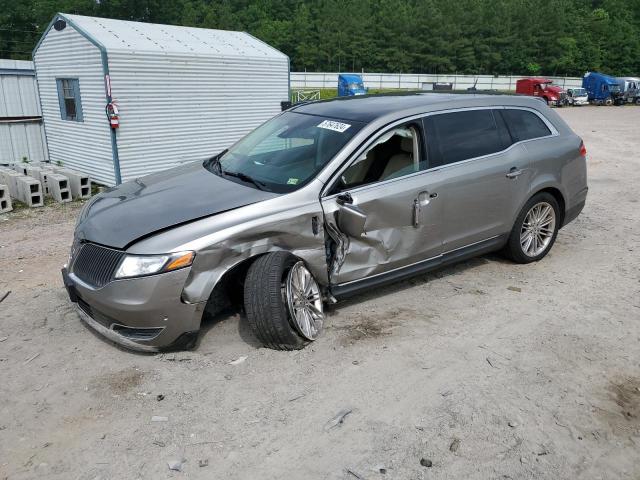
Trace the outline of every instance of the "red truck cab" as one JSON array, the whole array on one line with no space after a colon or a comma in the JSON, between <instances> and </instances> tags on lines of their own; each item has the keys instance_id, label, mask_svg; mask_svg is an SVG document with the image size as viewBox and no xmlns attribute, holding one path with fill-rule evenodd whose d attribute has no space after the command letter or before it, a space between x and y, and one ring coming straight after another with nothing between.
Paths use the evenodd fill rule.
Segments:
<instances>
[{"instance_id":1,"label":"red truck cab","mask_svg":"<svg viewBox=\"0 0 640 480\"><path fill-rule=\"evenodd\" d=\"M553 85L552 81L548 79L531 77L517 80L516 85L516 93L526 95L539 97L545 100L550 105L563 106L566 100L566 92L560 87Z\"/></svg>"}]
</instances>

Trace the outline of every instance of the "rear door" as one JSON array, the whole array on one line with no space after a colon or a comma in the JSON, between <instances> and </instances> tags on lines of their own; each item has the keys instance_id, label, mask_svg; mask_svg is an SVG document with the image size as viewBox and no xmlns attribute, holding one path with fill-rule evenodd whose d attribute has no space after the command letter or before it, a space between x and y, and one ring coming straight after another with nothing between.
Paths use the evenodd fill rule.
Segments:
<instances>
[{"instance_id":1,"label":"rear door","mask_svg":"<svg viewBox=\"0 0 640 480\"><path fill-rule=\"evenodd\" d=\"M507 233L511 230L514 210L520 205L522 196L526 195L530 181L531 171L523 144L514 144L498 108L477 108L430 115L424 118L429 154L430 168L439 171L443 184L439 190L439 200L442 204L442 229L443 252L445 253Z\"/></svg>"}]
</instances>

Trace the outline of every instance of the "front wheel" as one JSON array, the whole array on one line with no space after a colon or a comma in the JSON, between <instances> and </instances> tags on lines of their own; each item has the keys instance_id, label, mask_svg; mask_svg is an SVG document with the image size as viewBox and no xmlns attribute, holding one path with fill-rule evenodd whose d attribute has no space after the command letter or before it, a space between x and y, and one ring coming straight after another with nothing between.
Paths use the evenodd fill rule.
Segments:
<instances>
[{"instance_id":1,"label":"front wheel","mask_svg":"<svg viewBox=\"0 0 640 480\"><path fill-rule=\"evenodd\" d=\"M531 198L525 205L518 216L512 230L505 250L508 256L517 263L529 263L540 260L548 253L556 239L560 223L560 210L556 200L550 193L542 192Z\"/></svg>"},{"instance_id":2,"label":"front wheel","mask_svg":"<svg viewBox=\"0 0 640 480\"><path fill-rule=\"evenodd\" d=\"M316 339L322 330L324 319L322 297L319 285L303 262L287 252L273 252L260 257L252 264L247 273L244 290L244 302L248 323L260 341L267 347L279 350L293 350L302 348L308 343Z\"/></svg>"},{"instance_id":3,"label":"front wheel","mask_svg":"<svg viewBox=\"0 0 640 480\"><path fill-rule=\"evenodd\" d=\"M613 99L612 101L611 97L609 97L604 101L606 102L604 102L606 106L611 106L613 103Z\"/></svg>"}]
</instances>

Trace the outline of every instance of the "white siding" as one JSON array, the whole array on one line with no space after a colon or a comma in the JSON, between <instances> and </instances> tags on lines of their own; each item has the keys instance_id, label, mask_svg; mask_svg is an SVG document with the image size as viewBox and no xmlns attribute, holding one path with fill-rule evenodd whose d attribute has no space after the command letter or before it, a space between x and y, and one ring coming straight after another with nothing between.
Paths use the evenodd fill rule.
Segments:
<instances>
[{"instance_id":1,"label":"white siding","mask_svg":"<svg viewBox=\"0 0 640 480\"><path fill-rule=\"evenodd\" d=\"M20 117L41 117L36 81L33 72L33 63L26 61L0 59L0 164L7 164L21 161L25 158L31 161L44 161L48 159L43 126L41 120L15 120Z\"/></svg>"},{"instance_id":2,"label":"white siding","mask_svg":"<svg viewBox=\"0 0 640 480\"><path fill-rule=\"evenodd\" d=\"M4 123L0 124L0 164L20 163L25 157L31 162L41 162L47 160L47 153L42 123Z\"/></svg>"},{"instance_id":3,"label":"white siding","mask_svg":"<svg viewBox=\"0 0 640 480\"><path fill-rule=\"evenodd\" d=\"M185 162L204 159L227 148L244 135L280 111L280 102L288 98L288 62L286 57L248 58L240 56L219 58L149 53L130 53L118 51L108 53L113 95L119 106L121 117L121 126L117 133L120 162L123 181Z\"/></svg>"},{"instance_id":4,"label":"white siding","mask_svg":"<svg viewBox=\"0 0 640 480\"><path fill-rule=\"evenodd\" d=\"M88 174L96 181L111 185L115 183L111 146L110 131L104 110L106 104L103 71L100 50L70 26L61 31L57 31L52 28L45 36L36 53L34 58L51 162L61 162L66 166ZM83 122L67 121L61 119L56 82L56 78L78 78L79 82L83 115Z\"/></svg>"}]
</instances>

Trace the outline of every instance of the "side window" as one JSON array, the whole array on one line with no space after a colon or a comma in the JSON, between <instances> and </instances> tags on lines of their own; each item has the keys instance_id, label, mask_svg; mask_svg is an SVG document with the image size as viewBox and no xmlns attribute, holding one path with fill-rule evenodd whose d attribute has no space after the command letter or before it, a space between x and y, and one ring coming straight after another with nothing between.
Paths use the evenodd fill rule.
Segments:
<instances>
[{"instance_id":1,"label":"side window","mask_svg":"<svg viewBox=\"0 0 640 480\"><path fill-rule=\"evenodd\" d=\"M483 110L474 110L432 115L425 118L426 132L429 146L430 166L432 168L502 151L509 145L503 131L499 128L493 113L489 108Z\"/></svg>"},{"instance_id":2,"label":"side window","mask_svg":"<svg viewBox=\"0 0 640 480\"><path fill-rule=\"evenodd\" d=\"M63 120L83 122L82 108L80 94L79 79L64 78L66 79L56 79L61 118Z\"/></svg>"},{"instance_id":3,"label":"side window","mask_svg":"<svg viewBox=\"0 0 640 480\"><path fill-rule=\"evenodd\" d=\"M520 141L543 137L551 135L551 131L540 117L532 112L526 110L512 109L504 109L502 114L514 140L515 141Z\"/></svg>"},{"instance_id":4,"label":"side window","mask_svg":"<svg viewBox=\"0 0 640 480\"><path fill-rule=\"evenodd\" d=\"M344 171L336 187L338 191L359 186L391 179L417 172L426 168L426 162L422 161L420 130L418 125L411 124L394 128L382 134L367 150Z\"/></svg>"}]
</instances>

